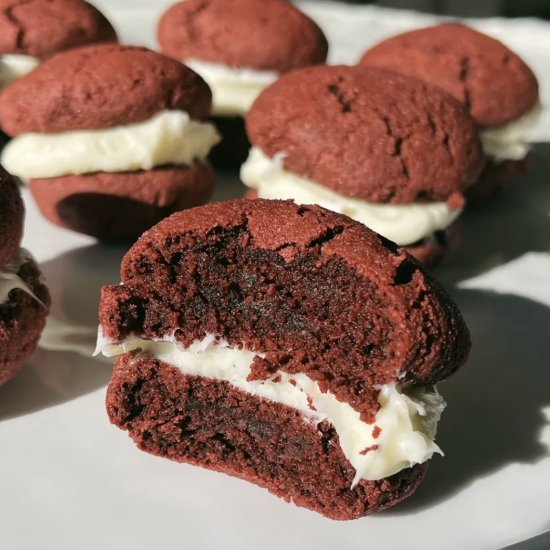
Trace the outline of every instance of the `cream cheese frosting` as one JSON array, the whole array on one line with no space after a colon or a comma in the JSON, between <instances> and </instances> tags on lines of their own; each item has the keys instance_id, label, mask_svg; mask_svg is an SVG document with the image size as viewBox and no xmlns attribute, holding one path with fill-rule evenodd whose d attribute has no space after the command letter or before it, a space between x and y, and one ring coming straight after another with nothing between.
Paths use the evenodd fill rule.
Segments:
<instances>
[{"instance_id":1,"label":"cream cheese frosting","mask_svg":"<svg viewBox=\"0 0 550 550\"><path fill-rule=\"evenodd\" d=\"M10 263L0 267L0 305L6 303L9 299L9 295L12 290L19 289L23 290L39 302L41 302L26 283L18 275L20 268L26 263L32 259L31 253L24 249L20 249L17 256Z\"/></svg>"},{"instance_id":2,"label":"cream cheese frosting","mask_svg":"<svg viewBox=\"0 0 550 550\"><path fill-rule=\"evenodd\" d=\"M367 423L361 420L359 413L348 404L339 400L331 392L322 392L317 382L302 373L290 374L280 370L266 380L247 380L255 357L263 355L244 349L231 348L225 341L210 335L186 348L181 347L171 336L155 341L131 337L122 342L112 342L105 338L100 326L96 351L110 357L136 350L176 367L188 375L205 377L225 381L247 393L294 408L302 414L305 422L316 425L325 420L333 425L338 435L341 449L356 471L352 488L362 479L375 480L385 478L413 465L422 463L441 451L434 441L438 421L445 406L443 399L434 387L420 387L404 388L395 383L380 386L378 400L380 407L373 423Z\"/></svg>"},{"instance_id":3,"label":"cream cheese frosting","mask_svg":"<svg viewBox=\"0 0 550 550\"><path fill-rule=\"evenodd\" d=\"M284 169L284 154L277 155L272 159L268 157L258 147L253 147L246 162L241 167L241 179L245 185L257 191L260 198L271 199L290 199L299 204L316 204L336 212L344 214L362 223L376 232L402 246L408 245L430 236L436 231L445 229L460 215L461 210L453 210L444 202L397 204L379 204L344 196L322 185Z\"/></svg>"},{"instance_id":4,"label":"cream cheese frosting","mask_svg":"<svg viewBox=\"0 0 550 550\"><path fill-rule=\"evenodd\" d=\"M10 173L23 178L46 178L98 172L118 172L142 170L149 170L160 165L190 165L195 160L204 160L212 147L220 141L219 134L213 125L192 120L186 112L165 110L150 119L140 123L104 129L71 131L46 134L30 133L21 135L12 140L3 150L1 160L3 165Z\"/></svg>"},{"instance_id":5,"label":"cream cheese frosting","mask_svg":"<svg viewBox=\"0 0 550 550\"><path fill-rule=\"evenodd\" d=\"M19 78L27 74L37 67L40 63L40 59L27 55L11 54L0 55L0 89L3 88Z\"/></svg>"},{"instance_id":6,"label":"cream cheese frosting","mask_svg":"<svg viewBox=\"0 0 550 550\"><path fill-rule=\"evenodd\" d=\"M517 119L503 126L480 129L480 137L485 155L498 163L507 160L522 160L528 153L530 149L529 141L529 135L537 125L542 115L543 109L540 101L535 107Z\"/></svg>"},{"instance_id":7,"label":"cream cheese frosting","mask_svg":"<svg viewBox=\"0 0 550 550\"><path fill-rule=\"evenodd\" d=\"M279 76L278 72L266 70L256 70L248 68L233 68L226 65L194 59L188 59L183 62L203 77L211 89L213 96L213 105L212 114L222 116L244 116L250 109L255 100L263 90L277 80Z\"/></svg>"}]
</instances>

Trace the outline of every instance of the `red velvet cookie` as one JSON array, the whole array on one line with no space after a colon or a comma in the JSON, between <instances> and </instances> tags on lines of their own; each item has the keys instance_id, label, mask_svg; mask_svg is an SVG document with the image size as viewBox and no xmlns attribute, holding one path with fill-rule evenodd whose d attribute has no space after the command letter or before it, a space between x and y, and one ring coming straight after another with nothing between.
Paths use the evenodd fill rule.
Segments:
<instances>
[{"instance_id":1,"label":"red velvet cookie","mask_svg":"<svg viewBox=\"0 0 550 550\"><path fill-rule=\"evenodd\" d=\"M44 59L58 52L89 44L108 42L116 42L117 38L115 31L105 16L89 3L82 0L0 0L0 55L9 54L22 54Z\"/></svg>"},{"instance_id":2,"label":"red velvet cookie","mask_svg":"<svg viewBox=\"0 0 550 550\"><path fill-rule=\"evenodd\" d=\"M107 409L112 422L129 433L141 449L164 457L236 475L264 487L280 497L335 519L351 519L392 506L413 492L423 477L429 459L404 464L385 477L357 475L341 436L351 422L367 428L368 436L379 442L357 453L361 455L383 451L389 428L379 426L380 395L390 386L410 393L447 377L465 362L470 347L467 329L453 301L410 256L352 219L315 206L299 206L289 201L241 200L212 204L175 214L144 234L126 255L121 266L122 284L103 288L99 314L103 335L98 345L103 351L123 344L107 394ZM248 353L249 372L228 362L232 375L212 374L208 369L218 364L207 353ZM334 424L330 415L322 415L320 395L350 409L353 418ZM287 392L301 391L302 405L286 403L279 392L263 395L257 388L286 381ZM319 394L303 389L308 379Z\"/></svg>"},{"instance_id":3,"label":"red velvet cookie","mask_svg":"<svg viewBox=\"0 0 550 550\"><path fill-rule=\"evenodd\" d=\"M200 157L191 156L188 165L181 160L157 161L156 152L166 146L171 152L170 160L190 140L195 139L196 129L182 135L186 129L166 121L154 131L165 137L158 139L153 131L139 133L133 125L151 122L156 115L180 115L196 128L210 112L211 92L201 77L179 62L144 48L118 45L102 45L76 49L56 56L10 86L0 97L0 125L7 133L25 139L27 133L45 134L45 141L70 131L74 144L81 138L85 130L105 130L128 127L115 145L98 145L94 142L90 147L98 162L106 155L125 157L125 152L142 151L144 169L135 168L137 161L132 159L127 169L118 165L107 172L96 163L90 168L83 156L85 169L48 174L39 178L35 172L29 176L32 192L45 217L58 225L102 239L121 241L132 240L164 217L178 210L206 202L213 190L213 173ZM16 143L16 139L3 152L5 162ZM158 140L154 146L146 145L150 135ZM29 166L33 163L32 149L28 156Z\"/></svg>"},{"instance_id":4,"label":"red velvet cookie","mask_svg":"<svg viewBox=\"0 0 550 550\"><path fill-rule=\"evenodd\" d=\"M17 181L13 178L0 166L0 267L9 262L15 257L19 248L23 232L24 210L23 202L18 187Z\"/></svg>"},{"instance_id":5,"label":"red velvet cookie","mask_svg":"<svg viewBox=\"0 0 550 550\"><path fill-rule=\"evenodd\" d=\"M250 96L252 88L257 87L258 91L267 86L266 75L259 75L254 72L269 72L273 80L280 74L299 68L322 63L327 59L328 43L321 29L306 15L287 1L277 0L188 0L174 5L165 12L158 25L158 37L161 48L164 53L184 62L196 62L193 68L203 75L214 91L213 109L214 121L219 129L223 139L212 151L211 159L214 164L225 167L238 167L245 159L250 146L244 130L242 119L253 102L255 96ZM213 73L211 68L207 64L214 64Z\"/></svg>"},{"instance_id":6,"label":"red velvet cookie","mask_svg":"<svg viewBox=\"0 0 550 550\"><path fill-rule=\"evenodd\" d=\"M158 28L158 39L163 53L180 60L191 58L223 64L232 67L243 67L262 70L272 70L283 73L294 69L325 62L328 44L323 32L311 19L290 3L278 0L187 0L173 5L161 18Z\"/></svg>"},{"instance_id":7,"label":"red velvet cookie","mask_svg":"<svg viewBox=\"0 0 550 550\"><path fill-rule=\"evenodd\" d=\"M374 202L401 204L413 201L445 201L454 195L461 195L468 186L475 181L483 165L476 125L457 101L447 94L418 80L380 69L339 66L320 66L294 72L282 78L261 94L247 117L247 130L251 142L271 158L284 152L284 168L344 195Z\"/></svg>"},{"instance_id":8,"label":"red velvet cookie","mask_svg":"<svg viewBox=\"0 0 550 550\"><path fill-rule=\"evenodd\" d=\"M13 275L17 276L22 284L26 285L27 289L19 288L13 288L5 299L0 301L0 385L5 383L17 374L34 351L45 324L50 302L49 292L42 280L42 276L35 262L22 251L17 258L13 260L13 264L0 266L0 291L4 290L4 285L14 285Z\"/></svg>"},{"instance_id":9,"label":"red velvet cookie","mask_svg":"<svg viewBox=\"0 0 550 550\"><path fill-rule=\"evenodd\" d=\"M430 246L430 256L443 249L433 241L433 232L445 230L463 205L465 191L478 177L484 163L476 125L462 105L446 92L415 79L382 69L340 66L319 66L296 71L285 75L260 95L246 118L247 131L254 150L240 173L244 183L257 190L260 197L291 199L300 202L315 203L347 213L344 201L355 201L354 211L396 205L392 212L377 219L396 220L393 225L373 223L372 227L402 246ZM409 210L400 207L414 205L418 212L432 208L442 209L441 203L447 203L445 214L432 229L417 232ZM264 157L263 163L271 163L271 168L264 167L263 172L256 170L258 149ZM399 241L392 228L407 225L407 234L400 230ZM348 214L368 224L372 217ZM273 182L273 173L283 169L277 182ZM293 188L285 185L292 177L293 181ZM431 216L422 214L424 221Z\"/></svg>"},{"instance_id":10,"label":"red velvet cookie","mask_svg":"<svg viewBox=\"0 0 550 550\"><path fill-rule=\"evenodd\" d=\"M533 73L520 57L500 42L471 28L455 23L447 23L401 34L390 38L373 47L364 54L360 62L363 66L386 68L417 78L442 88L466 105L472 115L481 127L499 126L516 119L534 107L538 99L538 83Z\"/></svg>"},{"instance_id":11,"label":"red velvet cookie","mask_svg":"<svg viewBox=\"0 0 550 550\"><path fill-rule=\"evenodd\" d=\"M11 85L0 97L0 124L3 130L12 137L28 132L51 133L72 130L101 129L140 122L163 110L180 110L188 112L192 118L201 119L210 113L211 94L208 87L201 77L177 61L142 47L119 45L101 45L82 48L61 54L44 63L34 71Z\"/></svg>"},{"instance_id":12,"label":"red velvet cookie","mask_svg":"<svg viewBox=\"0 0 550 550\"><path fill-rule=\"evenodd\" d=\"M473 203L489 197L508 185L528 167L527 159L519 157L514 150L508 158L511 139L523 144L530 126L536 122L536 118L526 125L522 118L536 108L539 99L537 79L531 70L519 56L497 40L460 24L448 23L405 33L389 38L366 52L360 61L360 65L394 70L443 88L463 103L480 126L482 142L485 143L484 135L487 129L507 131L503 126L516 123L520 126L514 130L515 136L503 135L501 148L497 147L498 156L494 158L495 146L494 136L490 140L487 152L488 166L479 181L468 191L468 198Z\"/></svg>"}]
</instances>

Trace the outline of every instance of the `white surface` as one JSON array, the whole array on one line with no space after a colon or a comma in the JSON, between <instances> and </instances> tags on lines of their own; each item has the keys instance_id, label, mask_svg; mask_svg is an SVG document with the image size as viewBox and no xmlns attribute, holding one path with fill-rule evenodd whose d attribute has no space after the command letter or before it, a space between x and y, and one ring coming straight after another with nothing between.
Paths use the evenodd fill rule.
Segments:
<instances>
[{"instance_id":1,"label":"white surface","mask_svg":"<svg viewBox=\"0 0 550 550\"><path fill-rule=\"evenodd\" d=\"M261 489L230 477L156 458L137 451L127 436L109 425L104 408L105 387L110 374L110 364L71 353L39 350L25 370L0 391L0 549L94 550L116 548L138 550L167 547L193 549L226 548L276 550L291 548L323 550L379 548L388 549L488 549L519 541L550 527L550 282L550 146L537 147L538 164L530 175L486 208L464 213L463 246L437 271L458 302L472 331L473 347L468 366L439 388L449 404L441 423L437 440L447 456L434 459L426 480L415 495L401 505L380 515L345 523L334 522L282 502ZM58 229L43 221L25 193L28 208L25 244L42 263L54 297L54 314L74 325L72 347L92 351L97 323L96 311L100 285L118 281L118 265L124 249L95 244L93 240ZM379 21L379 10L354 11L351 7L342 10L342 16L329 15L320 4L312 7L323 23L333 21L334 35L344 22L357 31L343 34L336 51L346 52L346 40L373 40L390 29L412 25L400 15ZM549 65L547 24L507 21L504 31L491 22L485 23L530 59L547 82ZM146 0L134 0L128 9L121 1L96 2L112 15L120 30L123 20L141 22ZM239 195L243 188L222 180L219 196ZM122 35L146 38L146 28L135 26ZM153 9L159 12L166 3L158 1Z\"/></svg>"}]
</instances>

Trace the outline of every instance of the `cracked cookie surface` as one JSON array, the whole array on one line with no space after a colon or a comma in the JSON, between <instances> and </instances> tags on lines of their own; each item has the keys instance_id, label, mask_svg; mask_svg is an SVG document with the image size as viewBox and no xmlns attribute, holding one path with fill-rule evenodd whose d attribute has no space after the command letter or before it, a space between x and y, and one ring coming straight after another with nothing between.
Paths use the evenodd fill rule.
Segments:
<instances>
[{"instance_id":1,"label":"cracked cookie surface","mask_svg":"<svg viewBox=\"0 0 550 550\"><path fill-rule=\"evenodd\" d=\"M460 24L450 23L404 33L387 39L366 52L359 65L391 69L443 88L464 104L481 127L502 125L515 119L533 108L538 99L538 83L533 73L520 57L499 41Z\"/></svg>"},{"instance_id":2,"label":"cracked cookie surface","mask_svg":"<svg viewBox=\"0 0 550 550\"><path fill-rule=\"evenodd\" d=\"M483 158L476 125L462 105L447 93L418 80L383 69L340 66L319 66L296 71L284 76L261 94L247 116L247 130L251 142L271 158L284 154L284 168L348 196L374 202L395 203L460 200L465 189L476 180L483 166Z\"/></svg>"},{"instance_id":3,"label":"cracked cookie surface","mask_svg":"<svg viewBox=\"0 0 550 550\"><path fill-rule=\"evenodd\" d=\"M81 0L0 0L0 54L24 54L44 59L58 52L87 44L107 42L115 42L117 38L115 31L105 16L89 3Z\"/></svg>"},{"instance_id":4,"label":"cracked cookie surface","mask_svg":"<svg viewBox=\"0 0 550 550\"><path fill-rule=\"evenodd\" d=\"M223 64L233 67L244 67L262 70L273 70L283 73L292 69L325 62L328 48L327 41L321 29L306 15L286 1L273 0L188 0L174 5L164 14L159 23L158 34L159 42L164 53L180 60L192 58Z\"/></svg>"}]
</instances>

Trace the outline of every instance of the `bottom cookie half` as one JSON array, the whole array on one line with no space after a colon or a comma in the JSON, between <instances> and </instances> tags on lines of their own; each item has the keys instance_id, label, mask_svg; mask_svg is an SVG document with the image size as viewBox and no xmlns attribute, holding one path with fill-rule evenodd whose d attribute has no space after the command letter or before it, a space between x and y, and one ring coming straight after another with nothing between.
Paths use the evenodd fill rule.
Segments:
<instances>
[{"instance_id":1,"label":"bottom cookie half","mask_svg":"<svg viewBox=\"0 0 550 550\"><path fill-rule=\"evenodd\" d=\"M327 421L315 425L305 419L300 412L290 407L248 394L222 381L186 375L176 368L145 355L129 353L118 358L107 396L107 410L112 423L127 431L141 449L150 453L174 460L201 466L239 477L263 487L279 497L333 519L344 520L354 519L390 507L412 494L423 478L429 462L403 470L388 478L376 481L362 480L352 489L355 471L340 449L337 433Z\"/></svg>"},{"instance_id":2,"label":"bottom cookie half","mask_svg":"<svg viewBox=\"0 0 550 550\"><path fill-rule=\"evenodd\" d=\"M145 171L118 173L105 173L30 180L29 185L34 198L44 216L56 225L110 242L132 242L145 231L174 212L203 204L210 198L214 185L214 177L210 167L197 161L192 167L182 166L168 166Z\"/></svg>"}]
</instances>

